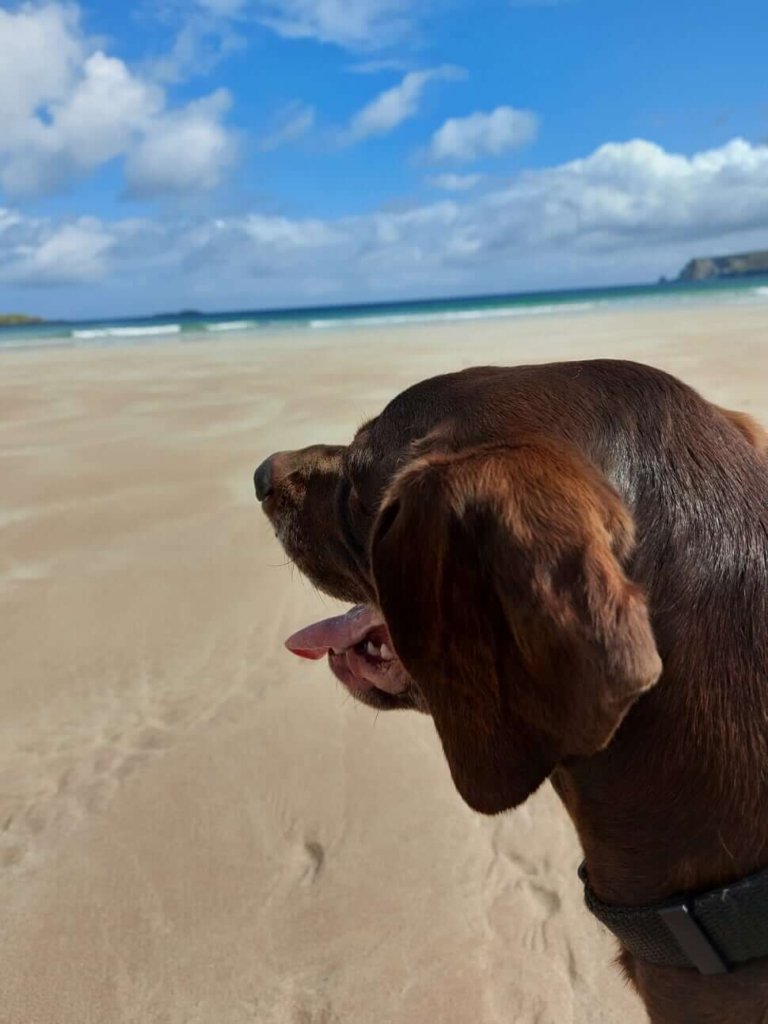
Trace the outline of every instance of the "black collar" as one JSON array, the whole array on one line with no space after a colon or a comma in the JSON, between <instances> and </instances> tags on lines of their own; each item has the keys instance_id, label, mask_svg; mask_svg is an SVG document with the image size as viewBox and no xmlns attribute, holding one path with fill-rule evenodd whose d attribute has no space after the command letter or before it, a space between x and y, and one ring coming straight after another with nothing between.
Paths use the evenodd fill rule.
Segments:
<instances>
[{"instance_id":1,"label":"black collar","mask_svg":"<svg viewBox=\"0 0 768 1024\"><path fill-rule=\"evenodd\" d=\"M616 936L628 951L639 958L659 965L694 968L703 974L725 973L750 960L768 956L768 869L723 887L676 897L657 904L635 907L622 907L602 903L590 889L585 865L581 864L579 875L583 883L587 908Z\"/></svg>"}]
</instances>

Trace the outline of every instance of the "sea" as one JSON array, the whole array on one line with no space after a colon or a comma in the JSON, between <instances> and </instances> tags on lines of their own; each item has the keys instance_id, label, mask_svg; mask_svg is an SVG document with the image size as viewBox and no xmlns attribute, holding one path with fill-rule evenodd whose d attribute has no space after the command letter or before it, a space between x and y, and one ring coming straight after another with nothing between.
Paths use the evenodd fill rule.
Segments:
<instances>
[{"instance_id":1,"label":"sea","mask_svg":"<svg viewBox=\"0 0 768 1024\"><path fill-rule=\"evenodd\" d=\"M0 349L70 346L74 347L156 343L171 340L186 342L231 337L237 334L257 335L261 333L338 331L347 328L386 328L396 325L546 316L560 314L575 315L602 310L637 308L659 308L684 305L765 304L768 308L768 276L691 283L681 282L492 295L355 304L205 313L196 310L147 316L57 321L29 325L0 327Z\"/></svg>"}]
</instances>

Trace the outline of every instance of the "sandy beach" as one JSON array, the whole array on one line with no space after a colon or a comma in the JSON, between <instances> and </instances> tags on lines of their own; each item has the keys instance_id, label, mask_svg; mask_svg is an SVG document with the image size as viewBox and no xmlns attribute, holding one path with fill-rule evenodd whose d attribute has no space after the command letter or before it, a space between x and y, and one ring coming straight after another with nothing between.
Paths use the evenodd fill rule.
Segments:
<instances>
[{"instance_id":1,"label":"sandy beach","mask_svg":"<svg viewBox=\"0 0 768 1024\"><path fill-rule=\"evenodd\" d=\"M189 343L0 352L0 902L0 1023L8 1024L640 1024L646 1017L614 966L615 944L585 912L576 872L579 854L571 826L547 785L524 808L491 820L474 815L455 794L432 723L421 715L376 714L349 699L324 665L298 662L281 647L285 635L337 607L291 571L253 497L252 469L274 449L348 441L356 427L406 385L435 373L481 363L513 363L607 356L646 361L681 376L713 400L768 421L768 304L595 313L397 328L245 336Z\"/></svg>"}]
</instances>

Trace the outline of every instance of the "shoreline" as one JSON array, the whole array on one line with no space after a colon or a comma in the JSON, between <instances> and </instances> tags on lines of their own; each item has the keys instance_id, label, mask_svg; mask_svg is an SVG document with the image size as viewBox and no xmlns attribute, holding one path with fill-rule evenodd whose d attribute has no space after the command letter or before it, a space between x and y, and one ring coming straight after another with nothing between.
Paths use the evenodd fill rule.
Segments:
<instances>
[{"instance_id":1,"label":"shoreline","mask_svg":"<svg viewBox=\"0 0 768 1024\"><path fill-rule=\"evenodd\" d=\"M768 279L735 284L717 282L702 288L665 285L606 289L533 293L523 296L491 296L463 299L432 300L339 307L324 307L257 313L211 314L184 321L182 313L124 320L45 322L0 328L0 354L22 348L82 348L159 346L177 341L192 345L207 340L224 342L246 336L265 340L281 337L369 330L374 332L418 325L431 326L572 317L610 313L637 313L679 309L693 312L703 309L768 306Z\"/></svg>"}]
</instances>

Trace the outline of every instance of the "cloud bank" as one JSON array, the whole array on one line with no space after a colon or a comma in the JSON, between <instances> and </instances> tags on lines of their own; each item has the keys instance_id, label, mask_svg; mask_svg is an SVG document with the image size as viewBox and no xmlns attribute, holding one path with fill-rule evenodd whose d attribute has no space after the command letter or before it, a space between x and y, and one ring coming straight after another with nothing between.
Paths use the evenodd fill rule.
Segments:
<instances>
[{"instance_id":1,"label":"cloud bank","mask_svg":"<svg viewBox=\"0 0 768 1024\"><path fill-rule=\"evenodd\" d=\"M484 289L535 287L611 281L620 265L625 279L643 279L674 270L702 247L742 246L768 229L768 146L735 139L721 147L688 156L671 153L648 141L640 140L606 144L584 158L550 168L525 172L501 187L397 211L380 211L332 220L254 214L172 221L125 220L110 223L87 217L66 221L26 217L10 209L0 210L0 281L43 287L61 283L99 283L107 296L110 282L167 280L169 306L189 295L220 308L225 305L293 304Z\"/></svg>"}]
</instances>

